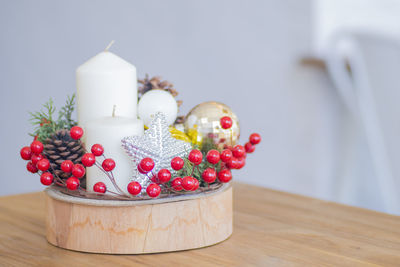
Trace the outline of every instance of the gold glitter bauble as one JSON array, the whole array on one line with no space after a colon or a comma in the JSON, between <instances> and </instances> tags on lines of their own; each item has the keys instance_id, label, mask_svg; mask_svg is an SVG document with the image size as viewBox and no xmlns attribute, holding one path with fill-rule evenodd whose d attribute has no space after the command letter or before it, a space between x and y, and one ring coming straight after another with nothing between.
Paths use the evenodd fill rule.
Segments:
<instances>
[{"instance_id":1,"label":"gold glitter bauble","mask_svg":"<svg viewBox=\"0 0 400 267\"><path fill-rule=\"evenodd\" d=\"M198 145L200 148L206 142L211 142L218 146L219 149L223 149L225 145L234 146L237 142L239 138L240 132L239 122L237 117L227 105L217 102L212 101L202 103L196 106L189 112L185 118L184 125L185 131L191 140L193 144ZM229 116L233 122L231 129L223 129L220 124L220 119L225 116Z\"/></svg>"}]
</instances>

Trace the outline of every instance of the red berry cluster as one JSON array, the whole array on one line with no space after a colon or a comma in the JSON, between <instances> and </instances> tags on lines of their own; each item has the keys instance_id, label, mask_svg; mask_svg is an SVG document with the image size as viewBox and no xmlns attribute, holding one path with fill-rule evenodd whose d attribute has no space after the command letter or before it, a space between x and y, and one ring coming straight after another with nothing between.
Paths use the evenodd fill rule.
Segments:
<instances>
[{"instance_id":1,"label":"red berry cluster","mask_svg":"<svg viewBox=\"0 0 400 267\"><path fill-rule=\"evenodd\" d=\"M48 159L42 154L44 147L42 143L38 140L34 140L30 146L24 146L20 151L20 155L22 159L29 161L26 166L27 170L32 173L39 173L40 177L40 180L42 184L47 186L52 184L54 180L53 175L48 171L50 167L50 163Z\"/></svg>"},{"instance_id":2,"label":"red berry cluster","mask_svg":"<svg viewBox=\"0 0 400 267\"><path fill-rule=\"evenodd\" d=\"M254 133L250 135L249 140L244 146L238 145L232 148L227 145L225 150L221 152L221 159L225 164L223 165L230 169L240 169L244 167L246 157L246 153L251 153L255 151L255 145L261 142L261 137L258 133ZM233 123L232 118L225 116L220 119L220 124L223 129L228 129L232 127Z\"/></svg>"},{"instance_id":3,"label":"red berry cluster","mask_svg":"<svg viewBox=\"0 0 400 267\"><path fill-rule=\"evenodd\" d=\"M171 172L167 169L161 169L156 175L151 172L155 166L153 159L149 158L142 159L137 167L139 172L147 175L151 175L150 179L153 183L147 186L146 192L150 197L154 198L159 196L161 192L161 187L158 185L169 181L171 177ZM128 184L128 192L133 195L138 195L142 190L141 186L138 182L134 181Z\"/></svg>"},{"instance_id":4,"label":"red berry cluster","mask_svg":"<svg viewBox=\"0 0 400 267\"><path fill-rule=\"evenodd\" d=\"M218 176L218 180L223 183L227 183L228 182L232 179L232 175L229 169L227 169L222 163L220 171L217 174L216 169L212 168L208 168L203 171L202 176L203 180L207 183L213 183L216 179ZM207 152L206 157L207 161L212 164L218 164L221 160L223 163L225 159L226 160L231 157L231 155L226 153L226 151L222 151L220 154L217 150L211 150Z\"/></svg>"},{"instance_id":5,"label":"red berry cluster","mask_svg":"<svg viewBox=\"0 0 400 267\"><path fill-rule=\"evenodd\" d=\"M253 153L255 150L255 145L261 142L261 137L258 133L254 133L250 135L249 140L244 146L240 145L237 145L233 147L227 146L226 147L221 153L221 159L226 167L229 169L240 169L244 167L246 162L247 153Z\"/></svg>"},{"instance_id":6,"label":"red berry cluster","mask_svg":"<svg viewBox=\"0 0 400 267\"><path fill-rule=\"evenodd\" d=\"M91 148L91 153L89 152L85 153L82 157L81 161L82 165L80 164L76 164L74 165L71 161L67 160L62 163L61 166L62 171L73 175L67 179L66 184L67 188L71 190L77 190L80 184L79 180L85 175L85 167L91 167L95 165L100 168L99 166L100 164L96 162L96 157L104 156L104 148L99 144L94 144ZM113 179L112 175L110 175L106 172L111 172L115 168L115 164L114 160L109 158L105 158L102 162L101 167L106 173L109 178ZM82 128L78 126L73 126L70 131L70 134L73 139L78 140L83 136L84 132ZM93 191L97 193L105 193L107 189L105 184L102 182L97 182L93 187Z\"/></svg>"},{"instance_id":7,"label":"red berry cluster","mask_svg":"<svg viewBox=\"0 0 400 267\"><path fill-rule=\"evenodd\" d=\"M91 167L95 165L100 168L104 170L109 179L116 185L112 172L116 165L114 160L110 158L105 158L104 154L104 149L102 145L98 144L94 144L91 148L91 153L89 152L85 153L82 157L81 161L83 165L77 164L73 165L72 170L71 168L72 164L68 160L63 162L61 166L64 172L72 172L72 176L67 181L67 187L71 190L75 190L79 188L79 182L78 178L82 178L85 173L85 167ZM82 137L84 133L82 127L75 126L71 128L70 134L73 139L78 140ZM93 191L97 193L105 193L107 190L106 185L102 182L97 182L93 187ZM100 163L96 161L96 157L100 157L100 155L104 157L100 167Z\"/></svg>"},{"instance_id":8,"label":"red berry cluster","mask_svg":"<svg viewBox=\"0 0 400 267\"><path fill-rule=\"evenodd\" d=\"M183 177L183 178L179 177L175 177L171 182L171 186L174 191L178 191L178 192L183 190L188 191L195 191L199 188L200 184L199 180L193 177L193 172L192 175ZM196 166L200 164L202 164L201 163L203 159L203 154L198 150L192 150L189 154L188 156L188 160ZM184 167L184 161L181 157L176 157L171 160L171 166L175 171L179 171L180 170Z\"/></svg>"},{"instance_id":9,"label":"red berry cluster","mask_svg":"<svg viewBox=\"0 0 400 267\"><path fill-rule=\"evenodd\" d=\"M192 176L193 174L192 175L183 177L183 178L179 177L175 177L171 182L171 186L173 190L178 191L183 191L181 190L190 191L196 191L199 187L200 184L198 180ZM188 160L194 164L194 166L200 165L203 159L203 154L198 150L193 150L189 153L188 158ZM184 166L184 161L183 159L179 157L175 157L171 162L171 166L174 170L178 171L182 169Z\"/></svg>"},{"instance_id":10,"label":"red berry cluster","mask_svg":"<svg viewBox=\"0 0 400 267\"><path fill-rule=\"evenodd\" d=\"M227 183L232 179L232 175L230 170L224 166L217 172L217 165L220 161L225 162L223 161L229 159L233 156L231 154L227 154L227 151L223 151L220 153L219 151L212 149L207 152L205 159L208 163L212 165L212 167L208 167L201 173L201 177L203 181L209 184L215 182L218 177L219 182L223 183ZM194 164L194 166L201 164L203 160L203 155L200 151L195 149L190 152L188 158L189 161ZM192 184L196 191L198 187L198 180L191 176L183 178L183 184L188 184L189 191ZM229 127L233 124L229 121L230 117L224 117ZM223 127L227 127L227 125L222 125ZM221 125L223 121L221 118ZM185 186L182 187L185 189ZM191 180L194 179L195 181Z\"/></svg>"},{"instance_id":11,"label":"red berry cluster","mask_svg":"<svg viewBox=\"0 0 400 267\"><path fill-rule=\"evenodd\" d=\"M176 177L171 181L171 185L172 189L176 191L181 191L183 190L188 191L194 191L198 189L200 184L199 181L195 178L191 176L186 176L182 178L180 177ZM198 165L202 162L202 158L203 156L201 152L197 150L192 150L189 155L188 158L193 164ZM184 161L181 157L176 157L171 160L171 167L176 171L177 171L181 170L184 166Z\"/></svg>"},{"instance_id":12,"label":"red berry cluster","mask_svg":"<svg viewBox=\"0 0 400 267\"><path fill-rule=\"evenodd\" d=\"M254 133L250 135L249 140L244 146L247 153L251 153L255 151L255 145L259 144L261 141L261 137L258 133Z\"/></svg>"},{"instance_id":13,"label":"red berry cluster","mask_svg":"<svg viewBox=\"0 0 400 267\"><path fill-rule=\"evenodd\" d=\"M52 184L54 180L53 174L48 171L50 167L50 162L42 153L44 149L44 145L39 141L35 139L31 144L32 145L23 147L20 151L20 155L22 159L29 161L26 167L29 172L34 173L39 173L40 177L40 180L42 184L47 186Z\"/></svg>"},{"instance_id":14,"label":"red berry cluster","mask_svg":"<svg viewBox=\"0 0 400 267\"><path fill-rule=\"evenodd\" d=\"M90 167L96 164L96 157L103 156L104 150L100 144L96 144L91 147L91 153L85 153L81 160L81 164L75 164L70 160L63 161L60 166L62 171L71 175L65 182L56 176L55 178L49 170L51 164L42 153L44 148L43 144L35 138L35 139L28 148L28 146L22 148L20 152L22 159L30 161L27 164L27 170L33 173L37 173L41 171L40 179L42 184L47 186L52 184L54 182L61 186L66 187L70 190L75 190L79 189L80 183L79 179L83 178L86 172L84 167ZM75 126L70 129L70 137L76 140L81 139L84 133L83 129L79 126ZM110 172L115 168L115 164L114 160L110 158L105 158L102 163L101 166L105 172ZM105 183L99 182L94 185L93 190L99 193L105 193L106 191ZM108 177L113 180L112 174Z\"/></svg>"},{"instance_id":15,"label":"red berry cluster","mask_svg":"<svg viewBox=\"0 0 400 267\"><path fill-rule=\"evenodd\" d=\"M69 160L64 161L61 165L61 168L64 172L71 173L74 175L67 179L65 183L60 179L58 177L54 177L52 173L49 171L50 167L50 161L42 154L44 147L42 143L36 139L31 143L30 147L27 146L22 148L20 152L21 158L25 160L30 160L27 164L27 170L33 173L37 173L41 170L40 179L41 183L46 186L50 185L54 182L61 186L64 186L72 190L76 190L79 186L79 182L78 178L82 178L85 173L84 167L80 164L73 164L73 162ZM70 134L73 139L77 140L81 138L83 134L83 129L77 126L75 126L70 129Z\"/></svg>"}]
</instances>

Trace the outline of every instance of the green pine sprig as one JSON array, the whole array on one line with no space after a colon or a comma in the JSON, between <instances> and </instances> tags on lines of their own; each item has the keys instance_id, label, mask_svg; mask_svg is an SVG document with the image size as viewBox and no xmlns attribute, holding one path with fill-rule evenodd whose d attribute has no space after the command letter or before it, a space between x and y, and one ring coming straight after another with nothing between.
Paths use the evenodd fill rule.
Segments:
<instances>
[{"instance_id":1,"label":"green pine sprig","mask_svg":"<svg viewBox=\"0 0 400 267\"><path fill-rule=\"evenodd\" d=\"M56 109L54 106L54 102L51 98L43 105L43 109L37 112L30 112L30 120L34 128L34 132L29 135L36 136L38 140L42 142L53 135L57 131L63 129L69 129L78 123L72 119L72 114L75 108L75 94L71 95L73 96L67 98L65 105L62 107L58 113L58 117L59 118L55 119L55 115Z\"/></svg>"},{"instance_id":2,"label":"green pine sprig","mask_svg":"<svg viewBox=\"0 0 400 267\"><path fill-rule=\"evenodd\" d=\"M69 129L77 124L77 122L72 119L72 114L74 110L75 102L75 94L71 95L73 96L68 96L65 105L61 108L59 112L58 117L57 127L61 129Z\"/></svg>"}]
</instances>

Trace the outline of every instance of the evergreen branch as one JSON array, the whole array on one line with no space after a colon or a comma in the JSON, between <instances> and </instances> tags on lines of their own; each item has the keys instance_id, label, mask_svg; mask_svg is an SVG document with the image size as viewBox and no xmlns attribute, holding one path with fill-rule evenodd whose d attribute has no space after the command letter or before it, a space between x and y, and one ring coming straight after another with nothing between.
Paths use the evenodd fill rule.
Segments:
<instances>
[{"instance_id":1,"label":"evergreen branch","mask_svg":"<svg viewBox=\"0 0 400 267\"><path fill-rule=\"evenodd\" d=\"M73 96L67 98L65 105L60 109L58 119L58 128L70 128L76 125L78 123L72 119L72 114L74 110L75 102L75 94L71 95Z\"/></svg>"},{"instance_id":2,"label":"evergreen branch","mask_svg":"<svg viewBox=\"0 0 400 267\"><path fill-rule=\"evenodd\" d=\"M42 142L48 138L57 131L63 129L69 129L77 124L72 118L72 114L74 110L75 100L75 94L71 95L73 96L67 98L65 105L59 110L57 120L53 119L56 111L53 101L51 98L43 105L43 109L37 112L30 112L30 119L31 123L34 127L34 131L30 136L37 136L38 140Z\"/></svg>"}]
</instances>

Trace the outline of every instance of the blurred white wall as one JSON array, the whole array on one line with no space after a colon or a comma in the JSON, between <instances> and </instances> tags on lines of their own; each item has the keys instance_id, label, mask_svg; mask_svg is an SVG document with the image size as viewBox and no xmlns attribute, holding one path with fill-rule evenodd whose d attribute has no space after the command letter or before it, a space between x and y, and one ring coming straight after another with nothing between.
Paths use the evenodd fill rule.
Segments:
<instances>
[{"instance_id":1,"label":"blurred white wall","mask_svg":"<svg viewBox=\"0 0 400 267\"><path fill-rule=\"evenodd\" d=\"M337 138L335 174L333 180L320 181L320 191L326 198L352 205L356 205L398 214L400 213L400 202L398 196L399 173L396 168L400 155L397 151L398 141L397 119L398 115L397 94L399 90L399 70L398 66L400 51L400 2L395 0L313 0L313 50L312 55L324 60L336 90L341 94L341 101L346 102L346 107L340 120L340 133ZM352 69L349 76L348 65Z\"/></svg>"},{"instance_id":2,"label":"blurred white wall","mask_svg":"<svg viewBox=\"0 0 400 267\"><path fill-rule=\"evenodd\" d=\"M380 34L399 36L400 30L399 18L400 10L400 1L395 0L313 0L313 39L314 53L319 56L324 57L327 52L329 45L332 40L332 36L343 31L372 32L376 32Z\"/></svg>"},{"instance_id":3,"label":"blurred white wall","mask_svg":"<svg viewBox=\"0 0 400 267\"><path fill-rule=\"evenodd\" d=\"M342 108L341 103L327 76L323 71L299 65L298 61L302 55L311 53L312 47L311 28L311 2L294 0L272 1L255 0L249 1L160 1L52 1L48 0L30 1L3 1L0 11L0 86L1 90L0 101L1 145L0 164L2 172L0 178L0 195L43 190L38 177L25 172L25 162L19 158L19 148L30 143L31 139L27 134L32 128L28 121L28 111L37 111L49 97L53 97L57 105L62 105L67 94L75 92L75 68L101 50L112 40L116 40L112 51L137 66L139 78L146 73L161 75L174 83L184 103L180 112L184 114L198 103L210 100L222 101L232 107L241 120L243 144L251 132L259 132L264 138L254 154L249 156L246 168L233 174L235 180L323 198L328 198L320 188L325 188L319 183L334 178L335 163L334 155Z\"/></svg>"}]
</instances>

